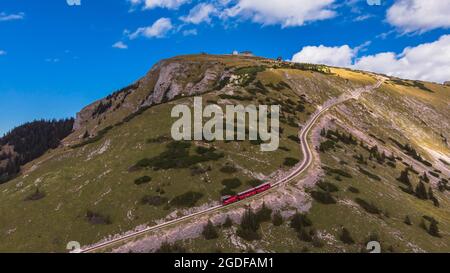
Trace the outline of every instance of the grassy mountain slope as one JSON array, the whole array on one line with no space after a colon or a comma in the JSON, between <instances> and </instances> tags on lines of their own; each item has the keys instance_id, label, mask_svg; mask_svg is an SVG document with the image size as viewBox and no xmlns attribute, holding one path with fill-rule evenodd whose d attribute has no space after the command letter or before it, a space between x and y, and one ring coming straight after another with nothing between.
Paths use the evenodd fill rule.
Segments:
<instances>
[{"instance_id":1,"label":"grassy mountain slope","mask_svg":"<svg viewBox=\"0 0 450 273\"><path fill-rule=\"evenodd\" d=\"M140 225L152 225L166 217L184 214L199 207L217 204L222 194L242 191L287 169L302 157L296 138L299 127L324 102L359 87L375 83L376 79L370 74L351 70L310 65L292 65L267 59L235 56L192 55L173 58L159 63L145 76L132 85L85 108L77 116L73 133L63 141L63 145L24 166L22 175L6 184L0 186L0 251L64 251L68 241L77 241L84 245L94 243L105 237L130 230ZM387 236L391 246L398 242L397 232L424 251L444 250L449 244L450 219L448 192L438 192L437 187L440 178L448 179L449 146L446 142L449 126L449 87L391 79L373 94L366 94L357 102L351 101L331 111L326 128L337 128L354 136L365 143L376 140L380 148L392 151L408 160L412 160L398 144L408 144L421 154L422 161L433 163L431 168L413 158L415 170L441 172L439 179L431 176L431 184L441 206L436 208L431 201L424 201L402 191L395 179L404 167L398 162L395 169L387 165L369 162L364 168L382 178L375 183L359 170L353 154L368 153L364 147L341 144L320 154L322 167L342 168L341 160L349 163L344 168L352 174L352 178L333 182L333 176L323 178L338 185L340 190L333 195L340 201L333 205L324 205L314 201L310 214L315 226L336 236L341 225L346 224L359 241L374 229ZM170 116L171 108L178 103L192 106L193 96L202 94L204 104L280 104L282 113L280 118L281 132L280 149L274 152L261 152L259 143L247 141L174 143L169 136L173 120ZM301 250L304 246L287 226L273 228L268 224L268 236L260 242L267 251ZM435 239L419 228L404 227L401 222L407 214L416 225L424 214L438 219L443 238ZM384 213L376 215L367 214L352 203L357 196L377 203ZM189 241L193 250L206 250L211 242ZM236 247L219 240L215 243L227 250L239 251ZM352 246L337 244L323 250L356 249ZM347 190L350 185L359 189L360 195L355 195ZM393 249L413 251L412 247L400 245ZM273 240L281 233L286 240ZM414 186L418 182L415 173L412 177Z\"/></svg>"}]
</instances>

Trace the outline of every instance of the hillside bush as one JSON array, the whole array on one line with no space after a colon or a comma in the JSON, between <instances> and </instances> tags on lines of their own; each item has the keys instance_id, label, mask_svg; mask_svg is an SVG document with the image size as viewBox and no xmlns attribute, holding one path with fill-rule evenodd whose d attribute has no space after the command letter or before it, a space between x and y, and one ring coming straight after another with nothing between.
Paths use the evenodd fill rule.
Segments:
<instances>
[{"instance_id":1,"label":"hillside bush","mask_svg":"<svg viewBox=\"0 0 450 273\"><path fill-rule=\"evenodd\" d=\"M94 225L108 225L113 224L109 215L102 215L101 213L90 211L92 210L87 210L86 215L85 215L88 222Z\"/></svg>"},{"instance_id":2,"label":"hillside bush","mask_svg":"<svg viewBox=\"0 0 450 273\"><path fill-rule=\"evenodd\" d=\"M317 184L318 187L323 190L323 191L332 193L333 192L338 192L339 190L339 189L336 185L329 182L323 181L319 181Z\"/></svg>"},{"instance_id":3,"label":"hillside bush","mask_svg":"<svg viewBox=\"0 0 450 273\"><path fill-rule=\"evenodd\" d=\"M369 203L363 199L359 198L357 198L356 197L355 202L359 205L367 212L371 214L381 214L382 211L372 203Z\"/></svg>"},{"instance_id":4,"label":"hillside bush","mask_svg":"<svg viewBox=\"0 0 450 273\"><path fill-rule=\"evenodd\" d=\"M296 165L299 161L298 159L290 157L286 157L283 163L283 164L288 167L292 167Z\"/></svg>"},{"instance_id":5,"label":"hillside bush","mask_svg":"<svg viewBox=\"0 0 450 273\"><path fill-rule=\"evenodd\" d=\"M137 185L146 184L144 183L149 183L152 179L151 177L147 176L142 176L142 177L135 179L134 183Z\"/></svg>"},{"instance_id":6,"label":"hillside bush","mask_svg":"<svg viewBox=\"0 0 450 273\"><path fill-rule=\"evenodd\" d=\"M191 191L189 191L185 193L177 196L173 198L170 202L170 204L179 207L191 207L195 206L198 201L203 197L202 193Z\"/></svg>"},{"instance_id":7,"label":"hillside bush","mask_svg":"<svg viewBox=\"0 0 450 273\"><path fill-rule=\"evenodd\" d=\"M343 227L341 232L340 239L344 244L348 244L350 245L355 243L355 242L351 235L349 230L344 227Z\"/></svg>"},{"instance_id":8,"label":"hillside bush","mask_svg":"<svg viewBox=\"0 0 450 273\"><path fill-rule=\"evenodd\" d=\"M146 195L141 198L141 204L155 206L160 206L164 204L167 204L168 200L168 198L158 195Z\"/></svg>"},{"instance_id":9,"label":"hillside bush","mask_svg":"<svg viewBox=\"0 0 450 273\"><path fill-rule=\"evenodd\" d=\"M42 191L37 188L36 188L35 192L34 192L26 197L25 200L26 201L37 201L44 198L46 196L45 192Z\"/></svg>"},{"instance_id":10,"label":"hillside bush","mask_svg":"<svg viewBox=\"0 0 450 273\"><path fill-rule=\"evenodd\" d=\"M318 191L312 191L311 194L314 200L322 204L336 204L337 202L333 196L328 192Z\"/></svg>"}]
</instances>

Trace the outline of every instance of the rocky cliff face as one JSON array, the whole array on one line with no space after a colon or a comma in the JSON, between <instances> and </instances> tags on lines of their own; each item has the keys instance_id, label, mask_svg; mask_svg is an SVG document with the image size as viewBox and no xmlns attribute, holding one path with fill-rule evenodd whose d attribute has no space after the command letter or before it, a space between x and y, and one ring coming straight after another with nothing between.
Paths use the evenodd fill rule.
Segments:
<instances>
[{"instance_id":1,"label":"rocky cliff face","mask_svg":"<svg viewBox=\"0 0 450 273\"><path fill-rule=\"evenodd\" d=\"M143 107L147 107L169 101L179 97L201 94L218 88L219 82L229 74L225 64L218 62L194 61L183 59L168 59L157 63L153 67L146 75L135 83L106 97L87 106L78 113L77 112L74 128L78 136L85 131L92 132L110 125L118 119L122 118L137 111Z\"/></svg>"},{"instance_id":2,"label":"rocky cliff face","mask_svg":"<svg viewBox=\"0 0 450 273\"><path fill-rule=\"evenodd\" d=\"M150 92L148 97L143 102L142 106L149 106L171 100L179 96L190 96L204 93L212 90L220 79L227 76L223 73L225 66L217 63L184 62L167 62L156 66L153 70L159 70L153 92Z\"/></svg>"}]
</instances>

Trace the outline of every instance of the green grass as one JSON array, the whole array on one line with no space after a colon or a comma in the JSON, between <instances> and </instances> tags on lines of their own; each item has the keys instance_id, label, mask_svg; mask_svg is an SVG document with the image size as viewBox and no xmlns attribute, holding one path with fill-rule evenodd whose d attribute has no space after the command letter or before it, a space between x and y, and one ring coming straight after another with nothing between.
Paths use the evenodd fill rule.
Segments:
<instances>
[{"instance_id":1,"label":"green grass","mask_svg":"<svg viewBox=\"0 0 450 273\"><path fill-rule=\"evenodd\" d=\"M383 252L412 252L416 251L439 252L448 252L450 223L449 200L441 193L436 194L441 202L441 208L434 207L432 202L420 200L414 196L403 192L398 186L402 185L396 179L399 175L402 168L393 169L386 164L379 164L376 159L370 160L364 167L377 174L380 180L371 179L359 171L359 165L353 154L361 154L367 159L370 152L360 146L342 144L342 148L321 153L320 157L327 173L325 180L309 191L330 192L337 202L333 204L324 204L314 201L311 208L307 214L317 232L327 237L318 246L310 242L305 242L297 238L295 231L289 227L289 221L278 227L274 226L270 223L263 223L261 227L262 240L254 241L243 249L232 243L229 238L230 234L235 234L235 230L224 229L219 232L219 238L213 241L207 241L201 238L186 240L181 243L194 252L238 252L258 249L263 251L286 252L356 252L365 251L366 243L375 239L381 243ZM429 227L429 217L436 219L442 236L438 238L431 236L421 226L422 218ZM343 226L349 231L355 243L351 244L344 244L340 239ZM346 176L336 181L336 172L344 167L342 161L346 162L345 171ZM409 176L414 186L419 182L418 175L413 174ZM413 224L409 225L404 223L407 215Z\"/></svg>"},{"instance_id":2,"label":"green grass","mask_svg":"<svg viewBox=\"0 0 450 273\"><path fill-rule=\"evenodd\" d=\"M259 145L252 145L249 141L229 142L217 141L202 144L214 147L214 153L223 153L224 156L190 161L191 157L200 158L211 153L209 149L205 151L194 143L188 147L180 149L189 164L182 164L181 168L165 165L156 164L156 168L140 168L134 171L132 167L142 158L165 160L166 156L170 156L170 142L164 136L170 135L170 127L174 120L170 118L171 104L162 104L149 109L127 122L108 129L99 140L78 146L73 149L67 148L53 151L46 155L46 161L35 170L0 187L0 198L2 202L0 213L5 220L0 226L0 251L64 251L68 241L77 241L84 245L94 243L109 235L124 232L142 224L153 225L155 220L161 219L175 210L220 200L223 179L239 178L243 183L232 190L239 192L252 187L245 182L254 179L241 171L241 168L268 175L282 165L285 157L298 156L300 150L298 144L287 139L287 135L296 133L296 129L286 127L280 143L290 151L280 150L271 153L261 152ZM35 192L37 186L45 196L35 201L23 201ZM240 166L234 173L223 173L223 167L228 164ZM196 192L192 202L184 201L183 195ZM194 166L206 170L207 175L193 171ZM92 211L94 216L87 219L86 211ZM111 224L92 224L98 222L107 222ZM104 152L100 153L102 147L106 147Z\"/></svg>"},{"instance_id":3,"label":"green grass","mask_svg":"<svg viewBox=\"0 0 450 273\"><path fill-rule=\"evenodd\" d=\"M169 117L174 103L190 103L192 98L184 98L133 113L136 108L116 107L120 101L137 107L155 86L157 77L150 77L136 86L136 91L126 95L119 95L110 108L98 118L90 120L65 141L73 147L61 147L48 153L26 166L27 173L0 187L0 251L37 251L41 252L64 251L68 241L77 241L84 245L97 242L107 236L128 231L142 224L150 225L176 211L221 200L224 179L239 179L240 183L231 182L226 188L237 193L266 181L251 177L250 173L268 175L281 168L286 169L302 157L297 139L299 124L304 124L316 107L329 99L345 93L348 88L375 83L373 77L359 72L332 68L329 74L286 67L273 69L270 60L237 56L190 55L173 58L165 62L189 62L190 72L176 79L184 84L199 82L206 66L198 63L207 62L224 64L219 69L236 69L244 84L236 86L233 94L224 95L219 89L227 84L228 80L212 82L203 96L204 101L223 103L225 101L242 104L281 104L280 129L281 133L280 148L274 152L260 152L259 141L232 141L192 142L189 147L171 147L170 127L174 120ZM262 223L260 230L263 240L255 242L254 247L278 252L325 251L359 251L370 234L376 230L385 248L392 246L398 251L414 251L409 242L427 251L448 251L449 239L446 233L441 239L430 236L419 225L424 215L438 219L440 231L450 231L449 200L441 193L434 191L441 204L441 208L434 207L431 201L423 201L401 190L396 179L404 166L398 161L396 168L370 161L360 169L353 155L362 153L368 161L368 152L359 146L350 146L340 143L320 155L326 175L323 185L308 191L327 192L338 202L334 204L322 204L314 201L308 216L317 230L337 239L320 247L298 240L296 232L289 227L287 222L276 228L270 223ZM427 82L424 86L434 92L423 92L421 84L409 86L386 84L372 95L364 95L360 102L348 102L343 106L361 122L366 131L389 144L388 136L404 143L410 142L422 154L427 154L421 145L448 154L448 147L444 147L439 133L449 131L440 122L450 115L448 108L448 89ZM183 243L192 251L239 251L229 239L229 230L220 230L218 239L207 241L200 239L189 240ZM429 117L415 112L419 108L405 103L405 96L416 99L437 114ZM355 202L357 197L381 209L379 214L369 214ZM338 239L343 226L348 229L356 243L352 245L345 245ZM77 137L87 130L95 136L83 142ZM345 123L353 124L348 116L329 110ZM172 165L170 159L182 158L181 165ZM132 168L142 159L149 160L139 168ZM412 226L403 223L406 214L411 218ZM417 175L413 174L413 186L418 182ZM224 155L220 157L208 157L211 153ZM405 239L399 240L398 233Z\"/></svg>"}]
</instances>

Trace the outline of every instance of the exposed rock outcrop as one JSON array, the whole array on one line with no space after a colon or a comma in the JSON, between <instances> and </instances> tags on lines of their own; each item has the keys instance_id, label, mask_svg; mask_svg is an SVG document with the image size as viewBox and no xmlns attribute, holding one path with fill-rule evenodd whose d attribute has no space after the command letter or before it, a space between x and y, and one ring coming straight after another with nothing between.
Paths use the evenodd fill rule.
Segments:
<instances>
[{"instance_id":1,"label":"exposed rock outcrop","mask_svg":"<svg viewBox=\"0 0 450 273\"><path fill-rule=\"evenodd\" d=\"M198 62L169 62L166 64L160 65L158 78L154 89L144 101L142 106L149 106L171 100L179 96L190 96L203 93L209 91L214 87L215 83L221 79L224 70L224 66L217 64L205 64Z\"/></svg>"},{"instance_id":2,"label":"exposed rock outcrop","mask_svg":"<svg viewBox=\"0 0 450 273\"><path fill-rule=\"evenodd\" d=\"M113 113L119 112L123 116L129 115L143 107L147 107L169 101L182 96L189 96L201 94L216 89L220 81L224 78L229 76L229 72L225 69L225 65L218 62L192 61L180 59L170 59L161 61L154 65L150 71L142 78L134 84L128 87L118 91L107 97L88 105L77 114L74 126L75 131L96 127L101 123L105 126L109 125L107 118L113 116ZM79 131L77 134L81 135Z\"/></svg>"}]
</instances>

